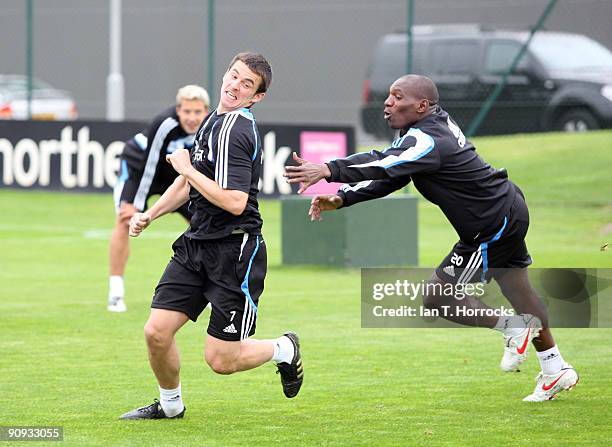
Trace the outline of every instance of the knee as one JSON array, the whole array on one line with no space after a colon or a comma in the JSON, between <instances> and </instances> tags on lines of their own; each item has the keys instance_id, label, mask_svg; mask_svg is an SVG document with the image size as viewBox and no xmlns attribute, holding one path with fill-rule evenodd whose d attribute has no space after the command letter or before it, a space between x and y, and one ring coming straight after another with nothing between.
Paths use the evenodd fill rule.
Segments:
<instances>
[{"instance_id":1,"label":"knee","mask_svg":"<svg viewBox=\"0 0 612 447\"><path fill-rule=\"evenodd\" d=\"M439 309L441 305L448 304L447 300L442 294L442 290L444 283L439 279L435 273L426 284L423 290L422 297L423 295L423 304L426 309Z\"/></svg>"},{"instance_id":2,"label":"knee","mask_svg":"<svg viewBox=\"0 0 612 447\"><path fill-rule=\"evenodd\" d=\"M133 215L134 214L121 214L117 216L117 218L116 225L121 228L128 229L130 220Z\"/></svg>"},{"instance_id":3,"label":"knee","mask_svg":"<svg viewBox=\"0 0 612 447\"><path fill-rule=\"evenodd\" d=\"M123 215L119 214L121 215L117 215L115 223L115 231L119 231L127 233L129 229L129 223L131 218L132 217L127 215Z\"/></svg>"},{"instance_id":4,"label":"knee","mask_svg":"<svg viewBox=\"0 0 612 447\"><path fill-rule=\"evenodd\" d=\"M171 343L172 339L172 335L158 326L148 321L144 328L144 332L146 341L148 346L152 348L160 348L166 346Z\"/></svg>"},{"instance_id":5,"label":"knee","mask_svg":"<svg viewBox=\"0 0 612 447\"><path fill-rule=\"evenodd\" d=\"M123 227L128 227L131 218L137 211L135 207L131 204L127 203L122 203L120 206L118 215L117 216L117 225Z\"/></svg>"},{"instance_id":6,"label":"knee","mask_svg":"<svg viewBox=\"0 0 612 447\"><path fill-rule=\"evenodd\" d=\"M205 358L206 362L211 369L218 374L226 376L235 372L236 370L233 363L226 358L219 355L212 354L206 353Z\"/></svg>"},{"instance_id":7,"label":"knee","mask_svg":"<svg viewBox=\"0 0 612 447\"><path fill-rule=\"evenodd\" d=\"M434 309L439 308L440 304L439 299L434 293L424 293L423 296L423 304L426 309Z\"/></svg>"},{"instance_id":8,"label":"knee","mask_svg":"<svg viewBox=\"0 0 612 447\"><path fill-rule=\"evenodd\" d=\"M206 351L205 356L205 360L211 370L218 374L225 375L229 375L237 371L236 370L233 360L232 362L229 358L219 354Z\"/></svg>"},{"instance_id":9,"label":"knee","mask_svg":"<svg viewBox=\"0 0 612 447\"><path fill-rule=\"evenodd\" d=\"M117 221L116 225L122 229L127 229L129 228L129 224L131 217L121 216L117 218Z\"/></svg>"}]
</instances>

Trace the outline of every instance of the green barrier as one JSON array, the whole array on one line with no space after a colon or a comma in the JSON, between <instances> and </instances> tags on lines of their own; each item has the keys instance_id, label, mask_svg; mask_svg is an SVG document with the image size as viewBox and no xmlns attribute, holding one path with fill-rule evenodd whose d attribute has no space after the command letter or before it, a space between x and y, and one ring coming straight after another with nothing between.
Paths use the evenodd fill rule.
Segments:
<instances>
[{"instance_id":1,"label":"green barrier","mask_svg":"<svg viewBox=\"0 0 612 447\"><path fill-rule=\"evenodd\" d=\"M310 204L310 198L298 196L285 197L281 200L282 234L282 263L287 265L304 264L317 264L353 267L369 267L418 265L417 224L417 199L414 195L404 194L365 202L340 210L323 213L323 222L311 222L307 214Z\"/></svg>"}]
</instances>

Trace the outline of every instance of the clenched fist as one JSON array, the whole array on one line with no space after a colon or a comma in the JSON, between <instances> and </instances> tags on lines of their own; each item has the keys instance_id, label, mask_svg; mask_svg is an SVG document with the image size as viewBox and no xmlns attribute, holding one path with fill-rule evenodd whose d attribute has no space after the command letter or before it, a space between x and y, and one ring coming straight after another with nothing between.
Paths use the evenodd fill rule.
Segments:
<instances>
[{"instance_id":1,"label":"clenched fist","mask_svg":"<svg viewBox=\"0 0 612 447\"><path fill-rule=\"evenodd\" d=\"M147 228L151 221L151 217L146 213L136 213L131 217L129 224L129 236L138 237L145 228Z\"/></svg>"}]
</instances>

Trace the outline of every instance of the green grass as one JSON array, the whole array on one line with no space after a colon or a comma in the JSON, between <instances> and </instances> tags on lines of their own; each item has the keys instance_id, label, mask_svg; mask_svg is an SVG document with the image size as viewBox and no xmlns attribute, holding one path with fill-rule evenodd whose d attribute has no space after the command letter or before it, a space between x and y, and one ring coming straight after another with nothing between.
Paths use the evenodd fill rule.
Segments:
<instances>
[{"instance_id":1,"label":"green grass","mask_svg":"<svg viewBox=\"0 0 612 447\"><path fill-rule=\"evenodd\" d=\"M157 396L156 383L148 367L142 331L154 287L171 254L170 242L185 226L175 215L162 219L132 243L132 256L126 273L128 313L117 315L105 311L107 279L107 240L113 220L111 196L0 190L0 425L64 425L66 446L134 445L139 446L270 446L547 445L607 445L612 436L611 417L610 329L554 331L564 356L579 369L582 384L573 392L545 405L526 405L519 400L531 391L538 368L534 355L520 374L503 375L497 368L501 347L499 335L485 330L360 329L359 270L312 267L283 267L280 262L280 215L278 201L262 202L270 267L258 322L257 337L272 337L291 327L302 336L307 378L301 394L294 400L284 399L272 365L227 377L214 375L202 361L207 312L197 324L189 324L177 335L182 357L182 383L188 410L185 420L129 422L117 421L118 415ZM612 253L598 251L612 236L601 231L612 222L611 183L607 170L612 164L611 131L583 135L551 135L477 140L478 151L495 166L505 166L527 195L532 217L528 244L537 266L575 266L612 267ZM457 238L438 210L422 201L419 206L421 260L424 266L436 265Z\"/></svg>"}]
</instances>

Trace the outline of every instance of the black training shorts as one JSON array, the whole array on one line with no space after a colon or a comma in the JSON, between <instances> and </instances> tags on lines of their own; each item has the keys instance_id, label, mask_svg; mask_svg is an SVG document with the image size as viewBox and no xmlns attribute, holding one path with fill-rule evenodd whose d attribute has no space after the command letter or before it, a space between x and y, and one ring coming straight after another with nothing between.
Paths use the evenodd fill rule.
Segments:
<instances>
[{"instance_id":1,"label":"black training shorts","mask_svg":"<svg viewBox=\"0 0 612 447\"><path fill-rule=\"evenodd\" d=\"M517 194L508 214L499 227L483 238L481 242L467 243L461 240L456 243L452 250L436 269L436 274L442 281L453 284L479 282L488 282L493 275L490 269L496 269L496 274L504 274L502 269L511 268L524 268L530 265L532 261L527 249L525 238L529 225L529 216L528 209L521 191L517 189Z\"/></svg>"},{"instance_id":2,"label":"black training shorts","mask_svg":"<svg viewBox=\"0 0 612 447\"><path fill-rule=\"evenodd\" d=\"M165 270L156 289L151 307L179 311L186 315L195 322L209 302L212 309L207 333L212 336L227 341L238 341L247 338L255 333L258 301L263 291L267 267L266 247L261 235L251 235L242 233L215 240L197 240L181 235L173 244L174 255Z\"/></svg>"}]
</instances>

